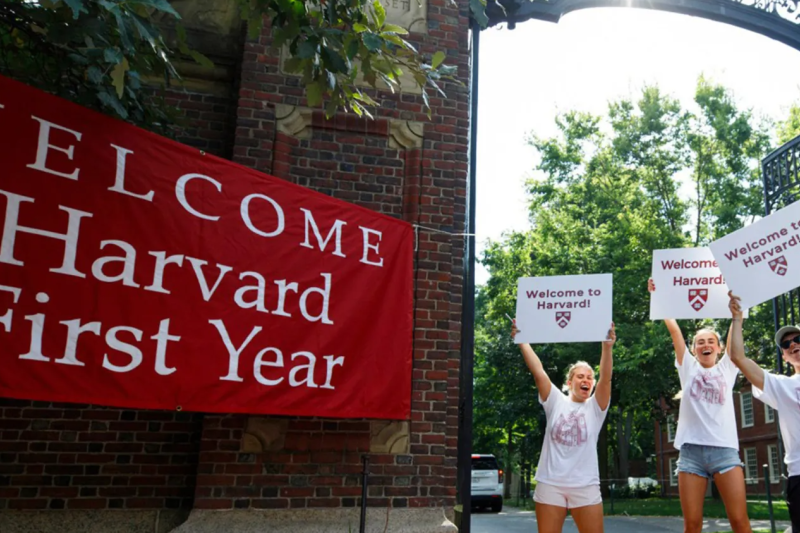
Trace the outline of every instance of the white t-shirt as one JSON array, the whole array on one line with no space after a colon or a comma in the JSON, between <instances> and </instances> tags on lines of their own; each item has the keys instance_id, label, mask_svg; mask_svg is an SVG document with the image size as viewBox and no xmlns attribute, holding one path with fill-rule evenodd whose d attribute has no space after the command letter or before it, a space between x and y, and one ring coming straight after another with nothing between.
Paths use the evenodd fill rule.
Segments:
<instances>
[{"instance_id":1,"label":"white t-shirt","mask_svg":"<svg viewBox=\"0 0 800 533\"><path fill-rule=\"evenodd\" d=\"M544 406L547 422L543 446L535 477L537 481L561 487L570 488L584 487L599 484L599 472L597 450L598 436L607 412L599 407L594 395L584 402L575 402L552 386L548 399L544 403L539 396L539 402Z\"/></svg>"},{"instance_id":2,"label":"white t-shirt","mask_svg":"<svg viewBox=\"0 0 800 533\"><path fill-rule=\"evenodd\" d=\"M800 475L800 375L796 374L791 377L780 375L773 375L764 370L764 391L753 386L753 393L755 397L779 412L779 421L785 452L785 462L788 468L788 476L795 476Z\"/></svg>"},{"instance_id":3,"label":"white t-shirt","mask_svg":"<svg viewBox=\"0 0 800 533\"><path fill-rule=\"evenodd\" d=\"M739 371L727 355L723 356L715 366L709 369L702 367L687 349L684 355L682 365L678 365L676 357L675 364L679 374L682 392L677 430L674 447L679 450L684 443L732 448L738 450L739 446L733 401L733 387Z\"/></svg>"}]
</instances>

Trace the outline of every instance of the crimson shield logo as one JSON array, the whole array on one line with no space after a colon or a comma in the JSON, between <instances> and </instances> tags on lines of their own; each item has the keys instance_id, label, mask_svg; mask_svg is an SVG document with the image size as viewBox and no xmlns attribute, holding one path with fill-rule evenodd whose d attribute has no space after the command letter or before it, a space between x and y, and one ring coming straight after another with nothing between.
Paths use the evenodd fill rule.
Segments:
<instances>
[{"instance_id":1,"label":"crimson shield logo","mask_svg":"<svg viewBox=\"0 0 800 533\"><path fill-rule=\"evenodd\" d=\"M784 255L769 261L769 265L773 272L781 276L783 276L787 273L788 269L788 264Z\"/></svg>"},{"instance_id":2,"label":"crimson shield logo","mask_svg":"<svg viewBox=\"0 0 800 533\"><path fill-rule=\"evenodd\" d=\"M697 288L693 289L689 289L688 293L688 297L691 307L696 311L700 311L704 306L707 302L708 296L708 292L707 288Z\"/></svg>"},{"instance_id":3,"label":"crimson shield logo","mask_svg":"<svg viewBox=\"0 0 800 533\"><path fill-rule=\"evenodd\" d=\"M557 323L562 329L566 327L569 323L571 319L571 312L563 311L557 311L555 317Z\"/></svg>"}]
</instances>

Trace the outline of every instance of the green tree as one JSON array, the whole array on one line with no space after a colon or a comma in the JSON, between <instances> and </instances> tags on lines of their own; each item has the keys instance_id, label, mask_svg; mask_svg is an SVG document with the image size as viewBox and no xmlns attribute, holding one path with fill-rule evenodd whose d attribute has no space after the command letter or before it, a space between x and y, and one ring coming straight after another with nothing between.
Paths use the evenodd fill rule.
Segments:
<instances>
[{"instance_id":1,"label":"green tree","mask_svg":"<svg viewBox=\"0 0 800 533\"><path fill-rule=\"evenodd\" d=\"M794 103L790 108L787 118L779 123L777 129L777 135L779 144L783 144L791 140L800 135L800 103Z\"/></svg>"},{"instance_id":2,"label":"green tree","mask_svg":"<svg viewBox=\"0 0 800 533\"><path fill-rule=\"evenodd\" d=\"M0 72L81 104L152 129L161 130L172 118L165 108L151 98L152 90L141 82L145 78L175 79L179 76L173 64L176 57L190 57L201 64L210 65L209 59L189 48L177 13L167 0L6 0L0 4ZM329 116L342 106L360 115L367 114L375 102L356 83L358 75L375 87L379 82L394 90L399 86L401 74L406 73L422 88L423 99L427 105L429 90L443 94L442 80L454 80L455 67L444 64L445 52L439 51L427 58L406 39L407 30L386 22L386 14L379 0L353 0L346 2L329 2L325 0L238 0L242 18L246 19L251 37L259 35L264 18L270 21L276 47L287 47L292 57L285 64L286 69L301 76L310 106L324 103ZM170 42L165 36L163 25L177 23L177 38ZM154 22L154 14L164 17L159 25Z\"/></svg>"},{"instance_id":3,"label":"green tree","mask_svg":"<svg viewBox=\"0 0 800 533\"><path fill-rule=\"evenodd\" d=\"M747 219L760 214L758 161L768 148L768 135L748 111L739 111L729 91L700 78L695 98L700 112L693 114L654 87L645 87L637 101L624 99L610 104L606 118L572 111L557 117L558 135L550 139L531 136L530 143L538 151L540 178L528 182L531 230L507 235L498 242L489 243L481 260L492 277L479 291L475 375L476 435L487 441L500 430L505 447L510 439L537 434L534 443L539 446L544 429L541 411L531 397L535 397L535 386L515 346L511 345L505 313L513 315L518 277L614 272L614 312L617 329L612 404L601 446L610 453L600 455L602 477L628 478L629 457L645 458L654 450L652 418L663 416L657 406L660 398L672 398L678 390L671 341L663 325L649 321L649 296L646 289L654 249L701 245L741 226ZM560 386L566 366L580 358L597 364L600 350L597 343L535 346L555 386ZM772 312L763 306L750 312L755 331L770 331L765 322ZM769 354L762 336L751 335L750 348ZM701 193L683 199L678 191L688 183ZM614 458L606 471L602 465L610 457ZM721 321L717 329L727 330L727 322Z\"/></svg>"}]
</instances>

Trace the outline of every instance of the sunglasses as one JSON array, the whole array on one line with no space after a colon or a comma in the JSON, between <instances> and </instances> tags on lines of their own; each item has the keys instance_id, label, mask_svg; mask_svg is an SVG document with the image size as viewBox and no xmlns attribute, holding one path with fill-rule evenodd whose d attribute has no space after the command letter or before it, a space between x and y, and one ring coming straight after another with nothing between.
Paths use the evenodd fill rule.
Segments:
<instances>
[{"instance_id":1,"label":"sunglasses","mask_svg":"<svg viewBox=\"0 0 800 533\"><path fill-rule=\"evenodd\" d=\"M793 338L782 341L779 345L782 349L788 350L790 347L792 343L800 344L800 335L798 335Z\"/></svg>"}]
</instances>

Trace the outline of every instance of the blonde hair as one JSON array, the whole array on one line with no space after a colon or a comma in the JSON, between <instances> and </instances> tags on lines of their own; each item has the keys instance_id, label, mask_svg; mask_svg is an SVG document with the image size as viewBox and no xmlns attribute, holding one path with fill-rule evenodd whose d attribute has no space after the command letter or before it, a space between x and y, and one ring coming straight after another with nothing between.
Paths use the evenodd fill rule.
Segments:
<instances>
[{"instance_id":1,"label":"blonde hair","mask_svg":"<svg viewBox=\"0 0 800 533\"><path fill-rule=\"evenodd\" d=\"M692 354L695 355L696 342L697 338L700 334L707 333L712 333L715 337L720 348L721 352L725 350L722 344L720 335L714 330L710 328L702 328L696 332L692 340Z\"/></svg>"},{"instance_id":2,"label":"blonde hair","mask_svg":"<svg viewBox=\"0 0 800 533\"><path fill-rule=\"evenodd\" d=\"M569 389L568 383L572 378L574 374L578 367L587 367L591 372L594 377L594 370L592 366L588 362L584 361L578 361L571 365L567 371L566 380L562 386L562 390L566 393Z\"/></svg>"}]
</instances>

